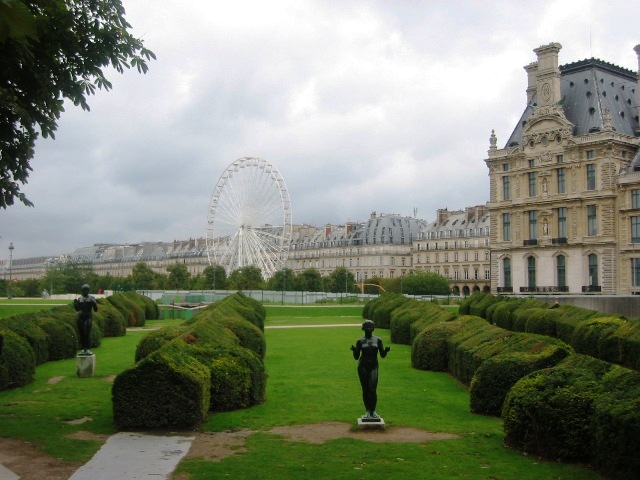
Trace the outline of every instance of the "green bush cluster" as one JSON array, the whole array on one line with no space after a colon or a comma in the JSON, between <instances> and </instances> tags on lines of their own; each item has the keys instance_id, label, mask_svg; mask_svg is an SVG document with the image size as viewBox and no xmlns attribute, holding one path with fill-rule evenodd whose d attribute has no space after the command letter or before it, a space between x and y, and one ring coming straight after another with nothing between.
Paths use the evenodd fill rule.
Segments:
<instances>
[{"instance_id":1,"label":"green bush cluster","mask_svg":"<svg viewBox=\"0 0 640 480\"><path fill-rule=\"evenodd\" d=\"M136 365L118 375L112 389L114 421L118 429L157 428L192 428L201 422L209 411L231 410L261 403L266 389L266 374L262 360L266 348L263 334L265 311L263 306L239 292L210 306L177 327L167 327L148 334L136 348Z\"/></svg>"},{"instance_id":2,"label":"green bush cluster","mask_svg":"<svg viewBox=\"0 0 640 480\"><path fill-rule=\"evenodd\" d=\"M570 305L549 304L536 299L506 298L483 293L473 295L466 300L465 308L469 311L473 310L483 314L483 318L499 327L513 331L539 334L557 338L570 345L577 352L632 369L640 371L640 319L628 319L619 315L611 315Z\"/></svg>"},{"instance_id":3,"label":"green bush cluster","mask_svg":"<svg viewBox=\"0 0 640 480\"><path fill-rule=\"evenodd\" d=\"M411 345L417 334L429 325L454 320L457 315L440 307L432 302L428 302L418 301L411 299L390 312L390 334L392 343L397 343Z\"/></svg>"},{"instance_id":4,"label":"green bush cluster","mask_svg":"<svg viewBox=\"0 0 640 480\"><path fill-rule=\"evenodd\" d=\"M505 399L503 414L506 444L524 451L549 458L569 459L590 462L595 468L606 473L608 478L617 479L636 478L640 466L640 373L581 354L576 354L568 357L554 367L533 372L515 384Z\"/></svg>"},{"instance_id":5,"label":"green bush cluster","mask_svg":"<svg viewBox=\"0 0 640 480\"><path fill-rule=\"evenodd\" d=\"M35 366L46 362L75 357L78 347L78 333L76 321L76 313L73 306L69 304L42 311L11 316L0 320L0 331L5 340L0 359L0 390L22 386L32 382ZM135 317L145 311L142 306L155 303L148 298L133 292L123 294L117 294L104 299L98 299L98 311L93 313L93 323L91 333L91 348L99 347L103 337L120 336L125 335L127 323L125 319L132 316L131 312L135 310ZM145 318L157 318L157 310L149 306L147 311L156 316L148 317L142 313L142 324Z\"/></svg>"},{"instance_id":6,"label":"green bush cluster","mask_svg":"<svg viewBox=\"0 0 640 480\"><path fill-rule=\"evenodd\" d=\"M390 328L391 316L391 312L410 300L407 297L401 294L393 293L385 293L380 296L366 303L363 309L363 318L373 320L377 328Z\"/></svg>"}]
</instances>

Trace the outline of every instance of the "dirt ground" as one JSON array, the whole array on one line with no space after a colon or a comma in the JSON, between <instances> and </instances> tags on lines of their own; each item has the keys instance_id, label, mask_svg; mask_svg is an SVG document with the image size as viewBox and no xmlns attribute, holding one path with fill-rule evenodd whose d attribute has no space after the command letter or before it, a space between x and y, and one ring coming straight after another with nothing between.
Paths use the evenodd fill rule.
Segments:
<instances>
[{"instance_id":1,"label":"dirt ground","mask_svg":"<svg viewBox=\"0 0 640 480\"><path fill-rule=\"evenodd\" d=\"M353 431L349 423L328 422L318 424L274 428L268 432L286 437L291 441L302 441L319 444L336 438L352 438L372 442L403 442L418 443L434 440L458 438L452 434L427 432L422 430L402 427L389 427L385 430L369 430ZM66 480L83 464L63 461L45 454L37 447L32 444L20 440L0 438L0 463L18 475L23 480ZM197 433L186 458L201 458L211 461L219 461L226 457L245 451L245 438L256 432L246 429L216 433ZM73 433L72 438L101 441L106 442L107 437L84 431ZM195 436L190 431L189 436Z\"/></svg>"}]
</instances>

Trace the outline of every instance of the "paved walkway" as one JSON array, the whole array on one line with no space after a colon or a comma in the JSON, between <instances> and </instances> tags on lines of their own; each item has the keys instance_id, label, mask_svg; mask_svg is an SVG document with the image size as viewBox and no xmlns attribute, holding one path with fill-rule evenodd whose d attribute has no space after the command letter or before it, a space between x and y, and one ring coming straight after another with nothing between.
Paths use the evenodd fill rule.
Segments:
<instances>
[{"instance_id":1,"label":"paved walkway","mask_svg":"<svg viewBox=\"0 0 640 480\"><path fill-rule=\"evenodd\" d=\"M110 437L107 441L89 462L76 471L68 480L112 480L116 479L129 480L147 479L151 478L161 480L168 479L180 461L187 453L195 437L169 436L150 435L130 432L121 432Z\"/></svg>"}]
</instances>

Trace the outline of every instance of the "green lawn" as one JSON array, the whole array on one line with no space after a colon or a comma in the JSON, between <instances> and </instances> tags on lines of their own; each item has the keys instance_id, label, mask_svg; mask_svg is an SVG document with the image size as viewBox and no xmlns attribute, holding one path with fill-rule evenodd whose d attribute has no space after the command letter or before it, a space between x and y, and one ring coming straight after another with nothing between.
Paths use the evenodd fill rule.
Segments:
<instances>
[{"instance_id":1,"label":"green lawn","mask_svg":"<svg viewBox=\"0 0 640 480\"><path fill-rule=\"evenodd\" d=\"M501 480L522 479L593 480L599 478L588 470L575 466L542 461L502 447L501 419L469 414L469 390L447 374L414 370L410 366L410 346L393 344L387 358L381 360L378 409L389 427L405 426L460 435L458 439L416 443L373 443L351 439L338 439L319 444L291 441L267 432L274 426L311 424L325 421L354 423L364 410L354 361L349 347L361 336L361 307L282 307L268 306L267 326L333 324L325 328L266 328L267 354L265 361L269 377L265 403L245 410L214 414L200 427L201 432L248 428L257 432L247 438L247 451L217 462L196 459L184 461L176 474L189 475L191 479L229 478L284 479L310 479L405 478ZM75 377L75 359L48 363L37 368L36 383L16 390L0 392L0 431L2 436L22 438L42 446L46 452L66 460L87 461L99 448L98 442L68 439L67 435L80 429L105 434L113 433L109 378L133 363L134 349L145 331L129 331L125 337L104 339L102 346L96 349L97 369L95 378L83 379ZM80 425L69 425L66 421L90 416L91 421ZM389 331L379 329L374 332L389 346ZM50 385L48 380L63 375L63 381ZM147 322L152 327L177 321Z\"/></svg>"},{"instance_id":2,"label":"green lawn","mask_svg":"<svg viewBox=\"0 0 640 480\"><path fill-rule=\"evenodd\" d=\"M0 318L3 318L23 313L29 313L53 308L59 305L71 304L71 300L54 300L18 298L10 299L0 299Z\"/></svg>"}]
</instances>

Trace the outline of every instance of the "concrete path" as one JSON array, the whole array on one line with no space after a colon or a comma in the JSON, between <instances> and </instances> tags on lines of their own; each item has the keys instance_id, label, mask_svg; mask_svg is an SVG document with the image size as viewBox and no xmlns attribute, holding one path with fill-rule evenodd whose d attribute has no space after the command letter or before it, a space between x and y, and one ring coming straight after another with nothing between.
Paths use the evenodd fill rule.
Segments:
<instances>
[{"instance_id":1,"label":"concrete path","mask_svg":"<svg viewBox=\"0 0 640 480\"><path fill-rule=\"evenodd\" d=\"M112 480L116 479L129 480L147 479L151 478L161 480L168 479L180 461L187 453L195 437L149 435L131 432L121 432L110 437L107 441L89 462L76 471L68 480Z\"/></svg>"}]
</instances>

